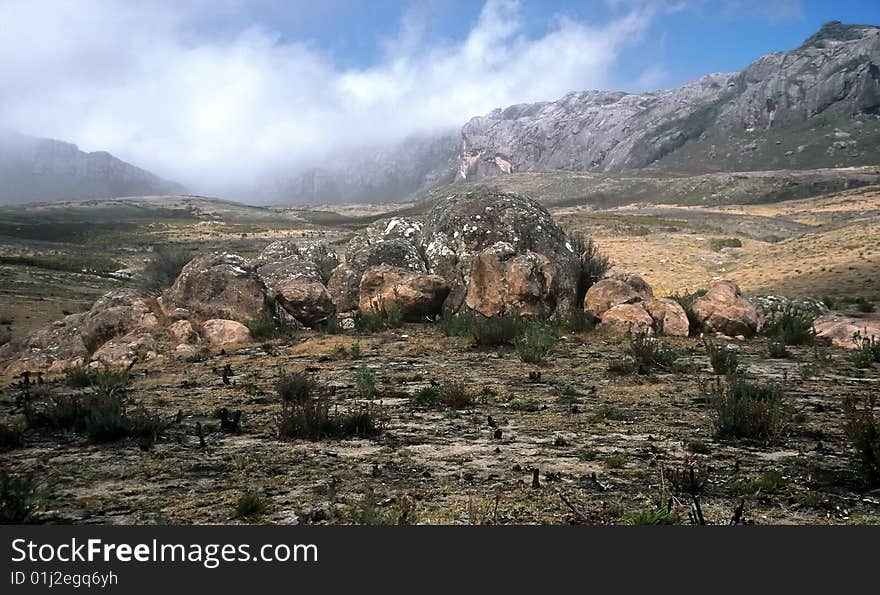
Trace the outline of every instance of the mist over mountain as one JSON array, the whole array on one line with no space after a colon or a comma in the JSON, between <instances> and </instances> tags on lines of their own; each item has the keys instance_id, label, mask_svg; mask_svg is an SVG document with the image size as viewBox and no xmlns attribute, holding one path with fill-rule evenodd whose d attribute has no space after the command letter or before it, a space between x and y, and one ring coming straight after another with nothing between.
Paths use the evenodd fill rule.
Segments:
<instances>
[{"instance_id":1,"label":"mist over mountain","mask_svg":"<svg viewBox=\"0 0 880 595\"><path fill-rule=\"evenodd\" d=\"M143 195L183 194L187 190L182 185L165 180L152 173L123 161L104 151L85 153L74 144L57 140L37 138L14 132L0 132L0 204L6 204Z\"/></svg>"}]
</instances>

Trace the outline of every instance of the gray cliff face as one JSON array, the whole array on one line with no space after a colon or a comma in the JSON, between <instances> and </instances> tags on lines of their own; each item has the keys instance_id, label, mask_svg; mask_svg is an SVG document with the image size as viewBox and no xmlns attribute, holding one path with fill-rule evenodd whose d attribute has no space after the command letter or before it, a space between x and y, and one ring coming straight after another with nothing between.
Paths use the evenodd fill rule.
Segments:
<instances>
[{"instance_id":1,"label":"gray cliff face","mask_svg":"<svg viewBox=\"0 0 880 595\"><path fill-rule=\"evenodd\" d=\"M141 195L182 194L187 190L182 186L162 179L149 172L129 164L104 151L88 153L81 151L73 144L55 140L32 137L15 133L0 133L0 178L4 182L0 186L0 204L11 204L35 201L47 201Z\"/></svg>"},{"instance_id":2,"label":"gray cliff face","mask_svg":"<svg viewBox=\"0 0 880 595\"><path fill-rule=\"evenodd\" d=\"M724 146L730 136L781 130L829 113L843 122L855 115L871 117L880 114L880 27L829 23L796 50L764 56L740 73L709 75L677 89L638 94L593 91L568 94L558 101L510 106L470 120L462 130L457 179L472 180L516 171L555 170L614 172L649 167L693 141L712 140L715 144L706 147L705 154L752 149ZM830 152L827 161L816 165L834 166L841 157Z\"/></svg>"}]
</instances>

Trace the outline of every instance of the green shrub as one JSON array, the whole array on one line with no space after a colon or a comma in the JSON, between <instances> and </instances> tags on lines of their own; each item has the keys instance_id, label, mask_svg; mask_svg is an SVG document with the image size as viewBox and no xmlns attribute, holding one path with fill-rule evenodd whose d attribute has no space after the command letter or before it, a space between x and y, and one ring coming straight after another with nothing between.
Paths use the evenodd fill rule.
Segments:
<instances>
[{"instance_id":1,"label":"green shrub","mask_svg":"<svg viewBox=\"0 0 880 595\"><path fill-rule=\"evenodd\" d=\"M704 337L703 342L705 349L714 373L720 376L730 376L736 374L738 369L738 354L736 350L730 348L725 344L718 344L708 337Z\"/></svg>"},{"instance_id":2,"label":"green shrub","mask_svg":"<svg viewBox=\"0 0 880 595\"><path fill-rule=\"evenodd\" d=\"M367 438L376 436L383 431L383 425L372 405L368 404L346 413L331 410L331 402L325 397L299 403L293 402L283 404L278 424L279 437L286 439L300 438L313 440L330 439L340 439L350 437L358 437Z\"/></svg>"},{"instance_id":3,"label":"green shrub","mask_svg":"<svg viewBox=\"0 0 880 595\"><path fill-rule=\"evenodd\" d=\"M657 509L652 507L643 509L625 518L627 524L633 525L650 526L675 525L680 521L674 513L664 509Z\"/></svg>"},{"instance_id":4,"label":"green shrub","mask_svg":"<svg viewBox=\"0 0 880 595\"><path fill-rule=\"evenodd\" d=\"M141 290L150 295L158 295L173 284L183 268L193 257L193 253L180 247L167 245L155 248L152 257L146 265L140 276Z\"/></svg>"},{"instance_id":5,"label":"green shrub","mask_svg":"<svg viewBox=\"0 0 880 595\"><path fill-rule=\"evenodd\" d=\"M454 409L462 409L472 407L475 402L474 396L467 389L463 383L453 382L448 383L444 383L438 386L428 386L418 390L411 398L411 402L416 405L423 406L442 406Z\"/></svg>"},{"instance_id":6,"label":"green shrub","mask_svg":"<svg viewBox=\"0 0 880 595\"><path fill-rule=\"evenodd\" d=\"M555 332L559 334L567 332L578 333L590 331L594 329L598 323L598 319L591 314L579 308L575 308L570 311L565 313L557 311L551 319L550 322Z\"/></svg>"},{"instance_id":7,"label":"green shrub","mask_svg":"<svg viewBox=\"0 0 880 595\"><path fill-rule=\"evenodd\" d=\"M521 333L515 340L515 344L517 352L523 362L537 364L544 362L546 358L553 350L556 344L556 339L548 326L538 321L533 321L526 324Z\"/></svg>"},{"instance_id":8,"label":"green shrub","mask_svg":"<svg viewBox=\"0 0 880 595\"><path fill-rule=\"evenodd\" d=\"M245 326L249 329L251 336L254 340L262 341L274 339L291 339L297 336L299 330L296 324L289 319L288 316L283 314L278 311L267 311L256 318L244 321Z\"/></svg>"},{"instance_id":9,"label":"green shrub","mask_svg":"<svg viewBox=\"0 0 880 595\"><path fill-rule=\"evenodd\" d=\"M375 397L377 393L376 378L376 373L364 365L356 371L356 383L358 391L361 397L371 399Z\"/></svg>"},{"instance_id":10,"label":"green shrub","mask_svg":"<svg viewBox=\"0 0 880 595\"><path fill-rule=\"evenodd\" d=\"M689 336L693 337L698 335L704 330L702 321L697 315L693 308L693 303L697 298L702 297L706 294L706 290L699 290L692 293L687 292L681 293L675 293L669 296L669 297L677 302L684 310L688 319L689 325Z\"/></svg>"},{"instance_id":11,"label":"green shrub","mask_svg":"<svg viewBox=\"0 0 880 595\"><path fill-rule=\"evenodd\" d=\"M43 496L43 487L30 477L13 477L4 471L0 471L0 524L24 524L31 521Z\"/></svg>"},{"instance_id":12,"label":"green shrub","mask_svg":"<svg viewBox=\"0 0 880 595\"><path fill-rule=\"evenodd\" d=\"M880 339L873 336L869 337L862 337L860 333L856 333L853 339L856 349L852 354L852 359L855 366L859 368L869 368L874 362L880 362Z\"/></svg>"},{"instance_id":13,"label":"green shrub","mask_svg":"<svg viewBox=\"0 0 880 595\"><path fill-rule=\"evenodd\" d=\"M782 307L771 308L767 313L762 333L766 336L785 345L812 345L815 340L815 331L813 327L816 315L793 304L789 304Z\"/></svg>"},{"instance_id":14,"label":"green shrub","mask_svg":"<svg viewBox=\"0 0 880 595\"><path fill-rule=\"evenodd\" d=\"M647 374L656 369L670 370L678 356L675 350L642 332L630 335L629 343L625 351L634 364L635 371L639 374Z\"/></svg>"},{"instance_id":15,"label":"green shrub","mask_svg":"<svg viewBox=\"0 0 880 595\"><path fill-rule=\"evenodd\" d=\"M107 391L124 387L128 383L129 373L127 370L119 368L106 368L101 370L82 366L74 366L63 371L65 381L68 386L76 388L97 387L101 390Z\"/></svg>"},{"instance_id":16,"label":"green shrub","mask_svg":"<svg viewBox=\"0 0 880 595\"><path fill-rule=\"evenodd\" d=\"M738 248L742 247L742 242L737 238L711 238L709 241L710 248L714 251L720 251L725 248Z\"/></svg>"},{"instance_id":17,"label":"green shrub","mask_svg":"<svg viewBox=\"0 0 880 595\"><path fill-rule=\"evenodd\" d=\"M477 314L473 321L473 341L478 346L495 346L512 344L520 333L524 325L524 320L518 315L487 317Z\"/></svg>"},{"instance_id":18,"label":"green shrub","mask_svg":"<svg viewBox=\"0 0 880 595\"><path fill-rule=\"evenodd\" d=\"M576 304L582 304L589 288L604 277L611 266L610 260L607 256L600 253L592 238L581 234L571 234L570 241L574 252L578 259L578 280L576 288Z\"/></svg>"},{"instance_id":19,"label":"green shrub","mask_svg":"<svg viewBox=\"0 0 880 595\"><path fill-rule=\"evenodd\" d=\"M361 500L351 509L351 522L357 525L375 526L398 525L408 525L415 524L417 520L415 500L408 496L404 495L393 499L389 506L381 506L372 490L368 490Z\"/></svg>"},{"instance_id":20,"label":"green shrub","mask_svg":"<svg viewBox=\"0 0 880 595\"><path fill-rule=\"evenodd\" d=\"M265 513L268 508L268 500L263 496L253 491L247 491L239 497L235 504L233 516L239 519L253 519L260 516Z\"/></svg>"},{"instance_id":21,"label":"green shrub","mask_svg":"<svg viewBox=\"0 0 880 595\"><path fill-rule=\"evenodd\" d=\"M718 382L709 397L713 408L713 422L717 436L721 438L735 437L769 441L780 435L786 426L788 417L785 407L783 392L778 385L752 383L740 376L730 377L726 388Z\"/></svg>"},{"instance_id":22,"label":"green shrub","mask_svg":"<svg viewBox=\"0 0 880 595\"><path fill-rule=\"evenodd\" d=\"M373 303L371 311L366 312L361 310L356 320L356 327L361 330L369 332L376 332L389 329L398 328L403 324L403 314L399 307L386 308L384 304L377 304Z\"/></svg>"},{"instance_id":23,"label":"green shrub","mask_svg":"<svg viewBox=\"0 0 880 595\"><path fill-rule=\"evenodd\" d=\"M770 339L767 344L767 350L769 358L778 359L786 359L790 354L788 351L784 342L776 339Z\"/></svg>"},{"instance_id":24,"label":"green shrub","mask_svg":"<svg viewBox=\"0 0 880 595\"><path fill-rule=\"evenodd\" d=\"M850 397L844 401L844 409L846 416L844 432L850 444L854 461L868 483L872 485L880 483L880 421L874 413L874 409L877 405L877 396L865 397L863 407L859 409L857 399Z\"/></svg>"},{"instance_id":25,"label":"green shrub","mask_svg":"<svg viewBox=\"0 0 880 595\"><path fill-rule=\"evenodd\" d=\"M22 431L18 428L4 424L0 424L0 452L17 448L23 444Z\"/></svg>"},{"instance_id":26,"label":"green shrub","mask_svg":"<svg viewBox=\"0 0 880 595\"><path fill-rule=\"evenodd\" d=\"M317 392L318 386L317 382L310 376L303 372L298 371L290 373L283 373L276 384L276 391L282 402L287 403L308 401Z\"/></svg>"}]
</instances>

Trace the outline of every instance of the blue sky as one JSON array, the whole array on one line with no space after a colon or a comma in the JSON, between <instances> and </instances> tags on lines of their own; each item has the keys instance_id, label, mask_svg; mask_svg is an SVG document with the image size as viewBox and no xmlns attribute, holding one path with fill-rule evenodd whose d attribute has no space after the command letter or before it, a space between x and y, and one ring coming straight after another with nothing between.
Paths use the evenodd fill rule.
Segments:
<instances>
[{"instance_id":1,"label":"blue sky","mask_svg":"<svg viewBox=\"0 0 880 595\"><path fill-rule=\"evenodd\" d=\"M835 20L850 23L880 25L880 0L698 0L694 1L584 0L521 0L520 4L526 25L523 34L535 37L543 35L559 17L600 24L623 14L634 6L666 6L668 10L660 10L638 45L623 53L617 76L622 87L632 86L647 67L664 72L662 83L674 86L708 73L740 70L762 55L796 48L825 22ZM397 0L327 0L313 3L274 1L233 5L204 24L205 31L230 33L245 23L264 24L275 28L285 40L306 40L330 54L340 67L365 67L382 58L383 40L397 36L403 20L409 17L425 20L425 39L435 42L463 39L475 24L483 7L483 2L468 0L431 0L416 2Z\"/></svg>"},{"instance_id":2,"label":"blue sky","mask_svg":"<svg viewBox=\"0 0 880 595\"><path fill-rule=\"evenodd\" d=\"M383 0L0 0L0 128L76 142L85 150L107 150L124 159L205 192L217 192L302 168L343 161L347 153L369 151L412 135L454 131L471 118L511 104L557 99L568 92L591 89L642 91L676 86L710 72L739 70L765 53L795 48L828 20L880 25L880 1L746 0L426 0L419 2Z\"/></svg>"}]
</instances>

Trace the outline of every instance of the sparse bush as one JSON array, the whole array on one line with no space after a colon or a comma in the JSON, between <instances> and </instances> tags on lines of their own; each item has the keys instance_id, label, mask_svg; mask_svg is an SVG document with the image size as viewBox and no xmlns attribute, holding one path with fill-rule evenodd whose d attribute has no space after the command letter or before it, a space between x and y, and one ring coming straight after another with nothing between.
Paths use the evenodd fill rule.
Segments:
<instances>
[{"instance_id":1,"label":"sparse bush","mask_svg":"<svg viewBox=\"0 0 880 595\"><path fill-rule=\"evenodd\" d=\"M67 385L74 388L79 388L94 387L103 392L116 391L120 390L127 384L129 377L129 373L126 369L116 368L95 369L82 366L75 366L64 370L64 378Z\"/></svg>"},{"instance_id":2,"label":"sparse bush","mask_svg":"<svg viewBox=\"0 0 880 595\"><path fill-rule=\"evenodd\" d=\"M880 362L880 339L873 336L869 337L863 337L860 333L856 333L853 338L856 349L852 354L852 360L855 366L859 368L869 368L874 362Z\"/></svg>"},{"instance_id":3,"label":"sparse bush","mask_svg":"<svg viewBox=\"0 0 880 595\"><path fill-rule=\"evenodd\" d=\"M767 350L769 358L778 359L786 359L790 354L784 342L776 339L770 339L767 344Z\"/></svg>"},{"instance_id":4,"label":"sparse bush","mask_svg":"<svg viewBox=\"0 0 880 595\"><path fill-rule=\"evenodd\" d=\"M23 476L13 477L4 471L0 471L0 524L24 524L31 521L43 496L43 486L31 478Z\"/></svg>"},{"instance_id":5,"label":"sparse bush","mask_svg":"<svg viewBox=\"0 0 880 595\"><path fill-rule=\"evenodd\" d=\"M570 311L565 313L557 311L551 319L550 322L555 332L559 334L567 332L578 333L590 331L596 327L598 320L596 317L580 308L575 308Z\"/></svg>"},{"instance_id":6,"label":"sparse bush","mask_svg":"<svg viewBox=\"0 0 880 595\"><path fill-rule=\"evenodd\" d=\"M305 373L297 371L292 373L283 373L279 379L276 386L276 391L278 395L283 403L299 403L309 401L317 391L318 387L317 382L311 377Z\"/></svg>"},{"instance_id":7,"label":"sparse bush","mask_svg":"<svg viewBox=\"0 0 880 595\"><path fill-rule=\"evenodd\" d=\"M403 314L399 307L386 308L384 304L379 304L373 303L371 311L366 312L361 310L356 320L356 327L361 330L369 332L376 332L389 329L398 328L403 324Z\"/></svg>"},{"instance_id":8,"label":"sparse bush","mask_svg":"<svg viewBox=\"0 0 880 595\"><path fill-rule=\"evenodd\" d=\"M688 442L687 445L687 449L691 452L697 454L701 454L705 455L711 453L711 447L707 444L700 440L696 439Z\"/></svg>"},{"instance_id":9,"label":"sparse bush","mask_svg":"<svg viewBox=\"0 0 880 595\"><path fill-rule=\"evenodd\" d=\"M872 313L876 311L876 308L874 304L863 297L859 297L856 302L856 308L858 312L863 313Z\"/></svg>"},{"instance_id":10,"label":"sparse bush","mask_svg":"<svg viewBox=\"0 0 880 595\"><path fill-rule=\"evenodd\" d=\"M383 506L379 504L374 492L371 488L351 510L351 522L358 525L376 526L395 525L409 525L417 523L416 507L415 500L407 495L403 495L389 500L389 506Z\"/></svg>"},{"instance_id":11,"label":"sparse bush","mask_svg":"<svg viewBox=\"0 0 880 595\"><path fill-rule=\"evenodd\" d=\"M0 452L14 449L22 445L23 442L21 429L4 424L0 424Z\"/></svg>"},{"instance_id":12,"label":"sparse bush","mask_svg":"<svg viewBox=\"0 0 880 595\"><path fill-rule=\"evenodd\" d=\"M725 344L718 344L708 337L704 337L703 342L705 349L714 373L720 376L730 376L736 374L738 369L738 354L735 349L731 349Z\"/></svg>"},{"instance_id":13,"label":"sparse bush","mask_svg":"<svg viewBox=\"0 0 880 595\"><path fill-rule=\"evenodd\" d=\"M723 438L730 437L747 438L765 441L769 441L780 435L786 426L788 416L785 408L783 392L779 386L772 384L759 384L750 382L740 376L730 377L726 387L716 384L710 396L710 401L713 407L713 422L717 436Z\"/></svg>"},{"instance_id":14,"label":"sparse bush","mask_svg":"<svg viewBox=\"0 0 880 595\"><path fill-rule=\"evenodd\" d=\"M177 246L166 246L155 247L152 257L146 265L140 276L140 284L143 291L150 295L158 295L173 284L184 266L193 258L193 254L189 251Z\"/></svg>"},{"instance_id":15,"label":"sparse bush","mask_svg":"<svg viewBox=\"0 0 880 595\"><path fill-rule=\"evenodd\" d=\"M775 471L767 471L767 472L753 478L746 479L738 482L732 486L735 494L745 496L750 496L762 494L767 495L781 493L786 487L788 483L781 474Z\"/></svg>"},{"instance_id":16,"label":"sparse bush","mask_svg":"<svg viewBox=\"0 0 880 595\"><path fill-rule=\"evenodd\" d=\"M265 513L268 508L268 501L264 496L252 491L247 491L239 497L235 504L233 516L239 519L253 519Z\"/></svg>"},{"instance_id":17,"label":"sparse bush","mask_svg":"<svg viewBox=\"0 0 880 595\"><path fill-rule=\"evenodd\" d=\"M578 259L579 269L576 298L576 304L582 304L588 290L593 285L604 277L611 266L609 258L605 255L600 253L592 238L581 234L572 234L570 239L572 247Z\"/></svg>"},{"instance_id":18,"label":"sparse bush","mask_svg":"<svg viewBox=\"0 0 880 595\"><path fill-rule=\"evenodd\" d=\"M854 460L867 482L872 485L880 483L880 422L874 412L878 400L876 396L871 396L864 399L864 404L862 408L858 408L858 402L855 398L849 397L844 402L844 409L846 416L844 432L851 445Z\"/></svg>"},{"instance_id":19,"label":"sparse bush","mask_svg":"<svg viewBox=\"0 0 880 595\"><path fill-rule=\"evenodd\" d=\"M626 352L633 362L636 373L641 374L647 374L656 369L670 370L678 356L675 350L644 333L637 333L630 336Z\"/></svg>"},{"instance_id":20,"label":"sparse bush","mask_svg":"<svg viewBox=\"0 0 880 595\"><path fill-rule=\"evenodd\" d=\"M297 335L298 331L297 325L288 318L288 316L276 310L275 312L268 311L254 319L246 320L244 323L248 328L253 339L261 341L275 339L288 339L293 338Z\"/></svg>"},{"instance_id":21,"label":"sparse bush","mask_svg":"<svg viewBox=\"0 0 880 595\"><path fill-rule=\"evenodd\" d=\"M689 323L689 336L696 336L703 332L703 322L697 315L693 308L693 304L696 299L705 295L707 290L699 290L692 293L687 292L681 293L675 293L669 296L672 299L679 303L685 312Z\"/></svg>"},{"instance_id":22,"label":"sparse bush","mask_svg":"<svg viewBox=\"0 0 880 595\"><path fill-rule=\"evenodd\" d=\"M340 439L350 437L358 437L367 438L376 436L382 432L383 425L372 405L367 404L347 413L331 412L331 403L325 396L301 403L293 402L283 404L278 424L279 437L286 439L300 438L313 440L330 439Z\"/></svg>"},{"instance_id":23,"label":"sparse bush","mask_svg":"<svg viewBox=\"0 0 880 595\"><path fill-rule=\"evenodd\" d=\"M515 340L515 344L517 352L523 362L537 364L542 363L555 347L556 343L556 339L548 326L538 321L533 321L526 324L521 333Z\"/></svg>"},{"instance_id":24,"label":"sparse bush","mask_svg":"<svg viewBox=\"0 0 880 595\"><path fill-rule=\"evenodd\" d=\"M762 333L768 337L785 345L813 345L815 338L815 332L813 326L816 316L812 313L793 304L789 304L782 307L771 308L767 314Z\"/></svg>"},{"instance_id":25,"label":"sparse bush","mask_svg":"<svg viewBox=\"0 0 880 595\"><path fill-rule=\"evenodd\" d=\"M714 251L720 251L726 248L738 248L742 247L742 242L737 238L711 238L709 241L710 248Z\"/></svg>"},{"instance_id":26,"label":"sparse bush","mask_svg":"<svg viewBox=\"0 0 880 595\"><path fill-rule=\"evenodd\" d=\"M361 356L361 347L359 342L355 342L351 347L349 353L352 359L359 359Z\"/></svg>"},{"instance_id":27,"label":"sparse bush","mask_svg":"<svg viewBox=\"0 0 880 595\"><path fill-rule=\"evenodd\" d=\"M524 325L524 321L521 317L516 315L502 316L497 316L489 318L477 314L473 321L473 336L474 343L478 346L496 346L508 344L512 344L520 333Z\"/></svg>"},{"instance_id":28,"label":"sparse bush","mask_svg":"<svg viewBox=\"0 0 880 595\"><path fill-rule=\"evenodd\" d=\"M463 383L453 382L449 383L444 383L438 386L428 386L418 390L411 398L412 403L419 406L444 406L453 409L461 409L473 406L475 402L474 396L467 389Z\"/></svg>"},{"instance_id":29,"label":"sparse bush","mask_svg":"<svg viewBox=\"0 0 880 595\"><path fill-rule=\"evenodd\" d=\"M371 399L375 397L377 393L376 379L376 375L374 371L365 366L361 366L356 373L356 383L358 391L361 397Z\"/></svg>"}]
</instances>

